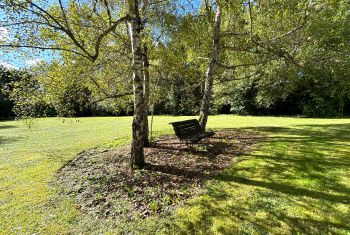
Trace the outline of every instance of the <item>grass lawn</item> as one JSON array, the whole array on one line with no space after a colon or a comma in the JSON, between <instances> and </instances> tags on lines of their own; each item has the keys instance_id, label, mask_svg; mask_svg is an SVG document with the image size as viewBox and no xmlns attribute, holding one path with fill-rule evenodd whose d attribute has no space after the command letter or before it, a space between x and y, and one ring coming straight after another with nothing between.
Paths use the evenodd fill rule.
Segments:
<instances>
[{"instance_id":1,"label":"grass lawn","mask_svg":"<svg viewBox=\"0 0 350 235\"><path fill-rule=\"evenodd\" d=\"M252 153L235 159L231 167L216 179L208 183L206 193L198 198L192 199L187 206L179 209L171 219L170 226L164 226L162 232L203 233L285 234L296 233L327 234L350 234L350 119L314 119L267 117L223 116L209 117L209 128L237 128L258 131L264 136L262 140ZM95 225L88 224L70 198L57 199L56 189L53 184L56 172L80 151L98 146L111 147L126 143L130 138L131 117L103 117L96 118L62 119L53 118L36 120L31 129L26 128L23 122L9 121L0 122L0 234L49 234L75 232L83 232ZM168 123L175 120L188 119L188 117L161 117L155 117L155 131L162 133L171 133L171 127ZM113 222L110 227L96 225L101 231L113 231ZM166 223L168 219L157 220L157 225L161 225L160 220ZM151 225L156 220L150 220Z\"/></svg>"}]
</instances>

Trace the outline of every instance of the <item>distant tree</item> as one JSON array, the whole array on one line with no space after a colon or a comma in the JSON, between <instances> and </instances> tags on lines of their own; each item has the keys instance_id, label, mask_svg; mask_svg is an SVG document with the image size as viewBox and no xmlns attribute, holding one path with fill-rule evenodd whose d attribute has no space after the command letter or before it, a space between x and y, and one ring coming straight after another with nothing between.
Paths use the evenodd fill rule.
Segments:
<instances>
[{"instance_id":1,"label":"distant tree","mask_svg":"<svg viewBox=\"0 0 350 235\"><path fill-rule=\"evenodd\" d=\"M13 91L13 87L15 82L20 80L23 75L23 74L18 71L14 69L9 69L3 66L0 66L0 114L0 118L7 118L14 117L13 109L14 105L13 101L10 98L11 92Z\"/></svg>"}]
</instances>

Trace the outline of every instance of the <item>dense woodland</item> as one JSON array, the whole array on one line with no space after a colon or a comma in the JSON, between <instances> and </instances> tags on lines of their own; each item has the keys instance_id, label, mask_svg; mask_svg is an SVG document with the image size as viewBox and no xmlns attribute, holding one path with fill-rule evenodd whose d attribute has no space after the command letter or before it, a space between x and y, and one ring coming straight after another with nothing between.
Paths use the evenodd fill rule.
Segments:
<instances>
[{"instance_id":1,"label":"dense woodland","mask_svg":"<svg viewBox=\"0 0 350 235\"><path fill-rule=\"evenodd\" d=\"M2 16L0 27L10 32L11 38L0 38L1 53L21 53L22 58L36 56L40 58L41 53L51 53L50 59L44 59L36 65L18 70L1 68L1 116L37 117L58 115L67 117L97 115L134 115L133 130L134 152L139 152L143 135L147 136L147 115L151 112L155 114L200 115L201 124L204 130L208 113L229 113L245 115L300 115L316 117L330 117L350 115L350 2L346 0L281 0L179 1L166 0L162 1L115 0L59 1L4 0L0 5Z\"/></svg>"}]
</instances>

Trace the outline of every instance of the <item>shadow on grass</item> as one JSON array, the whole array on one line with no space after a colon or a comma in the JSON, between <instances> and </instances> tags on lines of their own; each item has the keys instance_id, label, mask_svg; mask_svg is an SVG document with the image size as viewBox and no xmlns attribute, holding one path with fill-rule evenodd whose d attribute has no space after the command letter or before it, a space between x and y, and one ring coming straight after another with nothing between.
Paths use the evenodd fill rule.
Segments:
<instances>
[{"instance_id":1,"label":"shadow on grass","mask_svg":"<svg viewBox=\"0 0 350 235\"><path fill-rule=\"evenodd\" d=\"M121 216L130 218L149 217L155 215L164 215L182 203L200 192L204 182L215 177L230 165L233 158L238 156L237 154L249 149L255 142L255 135L234 131L221 131L217 133L218 139L197 145L192 148L178 142L173 136L164 136L153 145L145 149L145 159L147 163L144 169L131 171L129 166L130 152L127 146L116 149L83 151L73 160L60 169L57 182L60 186L62 195L74 195L80 207L86 214L101 215L105 218L114 219ZM239 145L233 141L227 141L226 137L234 136L238 139L243 138ZM124 207L122 214L119 207Z\"/></svg>"},{"instance_id":2,"label":"shadow on grass","mask_svg":"<svg viewBox=\"0 0 350 235\"><path fill-rule=\"evenodd\" d=\"M233 157L235 157L255 141L252 137L246 140L243 146L238 146L226 140L227 134L228 133L232 135L238 132L226 132L217 132L218 137L212 140L205 140L192 146L189 146L179 142L175 137L166 137L165 141L161 139L155 144L150 147L146 154L147 162L145 169L151 171L160 173L169 174L189 180L201 181L212 178L219 174L224 169L228 167ZM239 136L235 137L239 139L245 137Z\"/></svg>"},{"instance_id":3,"label":"shadow on grass","mask_svg":"<svg viewBox=\"0 0 350 235\"><path fill-rule=\"evenodd\" d=\"M225 153L225 150L232 147L230 144L222 142L209 143L198 145L202 147L201 149L189 147L184 148L164 145L160 145L155 147L165 155L171 155L176 158L182 160L178 167L174 164L170 166L169 162L166 164L154 164L150 163L146 165L145 169L153 171L158 172L180 176L185 177L183 178L202 180L211 178L215 176L227 166L227 162L231 160L223 161L220 165L220 160L216 158L221 154ZM188 163L183 156L186 156L187 158L191 158ZM149 158L154 158L155 153L154 155L149 155ZM209 164L214 161L218 163ZM193 158L196 161L192 161Z\"/></svg>"},{"instance_id":4,"label":"shadow on grass","mask_svg":"<svg viewBox=\"0 0 350 235\"><path fill-rule=\"evenodd\" d=\"M212 142L210 140L204 141L194 145L195 146L188 146L175 140L174 141L164 144L165 143L160 143L153 146L152 147L160 150L169 154L182 156L183 154L199 157L205 157L210 159L214 159L219 155L225 152L226 149L230 148L232 144L228 144L230 143L216 141ZM222 140L222 138L215 138L218 140Z\"/></svg>"},{"instance_id":5,"label":"shadow on grass","mask_svg":"<svg viewBox=\"0 0 350 235\"><path fill-rule=\"evenodd\" d=\"M8 129L17 128L16 126L12 125L8 125L2 124L0 123L0 130L4 129ZM0 121L1 122L2 122L4 121Z\"/></svg>"},{"instance_id":6,"label":"shadow on grass","mask_svg":"<svg viewBox=\"0 0 350 235\"><path fill-rule=\"evenodd\" d=\"M18 141L18 138L14 138L10 137L12 138L8 137L4 138L5 137L0 136L0 146L6 144L7 144Z\"/></svg>"},{"instance_id":7,"label":"shadow on grass","mask_svg":"<svg viewBox=\"0 0 350 235\"><path fill-rule=\"evenodd\" d=\"M285 184L274 182L267 182L255 180L248 179L243 177L229 176L223 176L219 177L219 180L226 181L253 186L264 188L277 192L280 192L287 195L296 196L305 196L317 199L327 200L327 201L343 203L350 203L350 195L338 195L317 191L313 191L308 189L297 187L292 186ZM343 190L341 189L337 192L342 192L349 193L349 189Z\"/></svg>"},{"instance_id":8,"label":"shadow on grass","mask_svg":"<svg viewBox=\"0 0 350 235\"><path fill-rule=\"evenodd\" d=\"M17 140L16 138L10 138L5 136L1 136L0 134L0 145L9 143L13 142ZM5 131L9 129L16 128L17 128L16 126L12 125L8 125L1 123L6 121L2 120L0 120L0 131L3 130Z\"/></svg>"},{"instance_id":9,"label":"shadow on grass","mask_svg":"<svg viewBox=\"0 0 350 235\"><path fill-rule=\"evenodd\" d=\"M350 152L350 124L334 124L330 125L304 125L291 128L271 127L248 127L243 130L255 131L263 134L261 150L244 158L241 162L234 164L222 174L217 177L213 184L208 185L208 194L192 202L173 229L185 233L191 233L201 231L205 233L215 231L224 234L263 234L267 233L278 234L302 233L313 234L346 234L350 232L350 193L349 182ZM189 217L191 213L196 214L194 218Z\"/></svg>"}]
</instances>

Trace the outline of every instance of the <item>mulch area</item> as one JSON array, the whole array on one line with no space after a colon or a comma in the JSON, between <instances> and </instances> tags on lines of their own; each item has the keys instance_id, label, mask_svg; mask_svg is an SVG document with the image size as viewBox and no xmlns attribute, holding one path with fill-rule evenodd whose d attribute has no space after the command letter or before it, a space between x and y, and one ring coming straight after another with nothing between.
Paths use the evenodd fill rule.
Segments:
<instances>
[{"instance_id":1,"label":"mulch area","mask_svg":"<svg viewBox=\"0 0 350 235\"><path fill-rule=\"evenodd\" d=\"M186 199L196 196L203 190L204 183L217 175L230 165L232 159L249 151L259 138L253 133L234 130L227 130L223 131L217 131L215 136L209 140L203 140L200 144L190 147L182 144L173 136L165 136L159 139L150 147L145 149L145 160L147 164L144 169L131 171L129 167L129 146L113 149L104 150L98 149L91 150L80 153L76 158L65 165L58 173L58 182L61 194L75 197L77 208L85 212L101 218L114 218L120 215L130 217L147 217L151 215L171 212L174 208L184 203Z\"/></svg>"}]
</instances>

